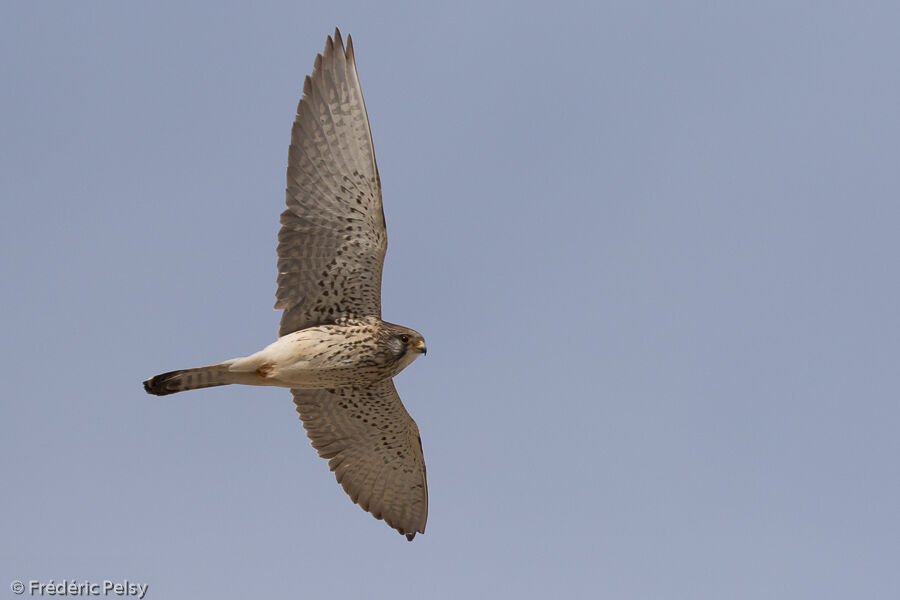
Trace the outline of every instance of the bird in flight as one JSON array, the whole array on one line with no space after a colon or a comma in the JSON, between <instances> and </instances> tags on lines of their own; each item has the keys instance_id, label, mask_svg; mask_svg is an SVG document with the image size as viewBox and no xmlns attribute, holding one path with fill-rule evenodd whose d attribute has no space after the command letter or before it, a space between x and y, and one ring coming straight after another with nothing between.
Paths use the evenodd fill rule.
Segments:
<instances>
[{"instance_id":1,"label":"bird in flight","mask_svg":"<svg viewBox=\"0 0 900 600\"><path fill-rule=\"evenodd\" d=\"M306 77L292 130L287 166L286 209L281 215L277 249L278 271L275 309L283 309L277 340L259 352L207 366L173 371L154 376L143 383L146 392L160 396L188 390L233 384L289 387L312 446L324 458L351 500L410 539L424 532L427 514L426 474L419 429L402 404L391 378L427 351L423 336L417 331L381 320L381 275L387 243L380 184L369 123L358 78L351 36L345 46L337 28L315 60L312 75Z\"/></svg>"}]
</instances>

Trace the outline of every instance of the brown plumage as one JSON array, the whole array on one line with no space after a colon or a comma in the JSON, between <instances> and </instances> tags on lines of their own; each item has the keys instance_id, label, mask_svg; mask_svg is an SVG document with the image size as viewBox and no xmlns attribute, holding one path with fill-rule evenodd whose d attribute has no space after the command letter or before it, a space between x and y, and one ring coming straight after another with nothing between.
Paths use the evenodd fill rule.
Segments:
<instances>
[{"instance_id":1,"label":"brown plumage","mask_svg":"<svg viewBox=\"0 0 900 600\"><path fill-rule=\"evenodd\" d=\"M290 387L298 412L313 446L329 465L350 499L412 540L416 533L424 533L427 516L427 485L419 429L402 404L391 379L426 350L423 336L414 330L381 321L381 274L387 243L379 177L366 110L358 80L352 42L348 35L346 48L337 29L305 81L293 128L288 158L286 204L278 237L278 268L276 309L283 309L278 339L260 352L212 365L163 373L143 382L146 392L157 395L230 384Z\"/></svg>"},{"instance_id":2,"label":"brown plumage","mask_svg":"<svg viewBox=\"0 0 900 600\"><path fill-rule=\"evenodd\" d=\"M157 375L143 383L145 391L151 394L161 396L188 390L220 386L235 383L226 366L220 365L211 366L178 370Z\"/></svg>"}]
</instances>

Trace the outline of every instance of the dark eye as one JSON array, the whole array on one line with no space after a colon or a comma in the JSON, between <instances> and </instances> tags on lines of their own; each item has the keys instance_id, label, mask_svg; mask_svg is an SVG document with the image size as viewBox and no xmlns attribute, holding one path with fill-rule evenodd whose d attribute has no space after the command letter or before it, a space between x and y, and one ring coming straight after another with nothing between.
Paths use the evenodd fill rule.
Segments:
<instances>
[{"instance_id":1,"label":"dark eye","mask_svg":"<svg viewBox=\"0 0 900 600\"><path fill-rule=\"evenodd\" d=\"M409 337L409 336L404 334L404 335L399 336L399 339L405 344L409 343L410 338Z\"/></svg>"}]
</instances>

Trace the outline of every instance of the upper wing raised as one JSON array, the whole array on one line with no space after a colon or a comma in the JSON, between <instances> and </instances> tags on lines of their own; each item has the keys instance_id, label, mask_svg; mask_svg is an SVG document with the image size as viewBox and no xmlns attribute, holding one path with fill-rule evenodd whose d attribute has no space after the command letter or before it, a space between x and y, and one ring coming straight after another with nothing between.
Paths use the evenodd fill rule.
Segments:
<instances>
[{"instance_id":1,"label":"upper wing raised","mask_svg":"<svg viewBox=\"0 0 900 600\"><path fill-rule=\"evenodd\" d=\"M381 316L381 274L387 242L379 178L369 124L356 70L352 42L348 35L346 50L337 28L333 38L328 38L323 53L317 55L312 75L306 77L292 132L288 161L286 197L287 209L281 215L281 227L278 237L278 273L275 309L284 309L279 330L279 336L307 327L334 322L343 317Z\"/></svg>"},{"instance_id":2,"label":"upper wing raised","mask_svg":"<svg viewBox=\"0 0 900 600\"><path fill-rule=\"evenodd\" d=\"M327 390L292 390L297 410L313 446L321 457L329 459L329 466L344 489L353 501L412 540L417 532L424 533L427 516L427 489L424 459L417 425L404 408L392 382L389 378L366 388L342 388Z\"/></svg>"}]
</instances>

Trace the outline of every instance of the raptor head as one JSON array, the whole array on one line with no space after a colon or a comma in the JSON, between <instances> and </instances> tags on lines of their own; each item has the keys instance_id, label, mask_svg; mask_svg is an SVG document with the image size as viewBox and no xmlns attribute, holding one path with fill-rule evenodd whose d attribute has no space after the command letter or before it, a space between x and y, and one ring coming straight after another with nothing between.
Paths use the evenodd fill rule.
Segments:
<instances>
[{"instance_id":1,"label":"raptor head","mask_svg":"<svg viewBox=\"0 0 900 600\"><path fill-rule=\"evenodd\" d=\"M427 350L423 336L418 331L401 326L384 322L383 341L388 352L397 363L397 373L408 365L420 355L425 354Z\"/></svg>"}]
</instances>

